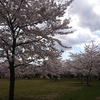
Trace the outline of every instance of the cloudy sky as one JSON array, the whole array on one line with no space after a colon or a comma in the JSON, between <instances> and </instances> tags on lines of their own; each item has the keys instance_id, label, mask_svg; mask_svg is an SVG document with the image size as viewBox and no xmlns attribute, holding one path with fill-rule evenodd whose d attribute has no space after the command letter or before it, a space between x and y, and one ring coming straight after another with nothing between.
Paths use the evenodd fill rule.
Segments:
<instances>
[{"instance_id":1,"label":"cloudy sky","mask_svg":"<svg viewBox=\"0 0 100 100\"><path fill-rule=\"evenodd\" d=\"M95 41L97 44L100 43L100 0L74 0L69 9L69 15L71 18L71 25L76 31L72 34L67 35L67 37L64 36L60 37L59 37L62 41L64 45L72 46L72 49L71 50L67 50L63 53L62 57L64 58L62 59L66 59L68 55L68 51L69 52L77 53L83 50L84 44L89 43L92 41ZM67 16L67 15L68 14L64 15Z\"/></svg>"}]
</instances>

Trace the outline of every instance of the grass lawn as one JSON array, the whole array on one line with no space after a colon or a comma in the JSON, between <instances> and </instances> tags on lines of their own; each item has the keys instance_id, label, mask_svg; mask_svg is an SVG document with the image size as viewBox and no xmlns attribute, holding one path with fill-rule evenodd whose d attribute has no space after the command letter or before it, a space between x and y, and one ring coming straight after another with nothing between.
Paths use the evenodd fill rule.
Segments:
<instances>
[{"instance_id":1,"label":"grass lawn","mask_svg":"<svg viewBox=\"0 0 100 100\"><path fill-rule=\"evenodd\" d=\"M30 80L22 79L16 79L15 86L15 100L100 100L100 82L98 81L94 81L90 83L92 85L89 87L88 88L84 82L84 84L80 84L80 81L79 81L75 79L61 79L56 82L54 80L42 79L28 79ZM9 80L7 79L0 79L0 100L8 100L9 84Z\"/></svg>"}]
</instances>

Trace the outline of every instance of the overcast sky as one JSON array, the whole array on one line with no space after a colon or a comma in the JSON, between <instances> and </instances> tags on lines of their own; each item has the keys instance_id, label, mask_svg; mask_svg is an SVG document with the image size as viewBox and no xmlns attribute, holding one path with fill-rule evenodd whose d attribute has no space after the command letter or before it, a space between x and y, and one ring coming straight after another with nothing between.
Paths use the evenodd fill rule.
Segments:
<instances>
[{"instance_id":1,"label":"overcast sky","mask_svg":"<svg viewBox=\"0 0 100 100\"><path fill-rule=\"evenodd\" d=\"M100 43L100 0L74 0L69 9L69 15L71 18L71 25L76 31L72 34L66 36L68 37L63 36L59 38L62 39L63 44L70 46L72 46L72 49L70 50L66 50L64 54L62 55L63 59L66 59L68 54L68 52L72 52L74 53L79 52L83 50L83 45L86 43L90 43L91 41L95 41L97 44Z\"/></svg>"}]
</instances>

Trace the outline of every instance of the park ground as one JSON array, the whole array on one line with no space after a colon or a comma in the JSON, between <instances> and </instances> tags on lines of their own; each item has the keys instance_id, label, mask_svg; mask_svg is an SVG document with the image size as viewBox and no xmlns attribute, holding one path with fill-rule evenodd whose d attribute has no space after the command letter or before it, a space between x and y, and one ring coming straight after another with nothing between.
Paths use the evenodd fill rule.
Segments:
<instances>
[{"instance_id":1,"label":"park ground","mask_svg":"<svg viewBox=\"0 0 100 100\"><path fill-rule=\"evenodd\" d=\"M92 80L90 83L90 86L87 87L85 81L82 85L81 82L77 79L73 79L75 78L71 79L65 78L55 81L54 79L46 79L34 78L32 79L16 79L15 86L15 99L13 100L100 100L100 81L96 80ZM9 84L9 79L0 79L0 100L8 100Z\"/></svg>"}]
</instances>

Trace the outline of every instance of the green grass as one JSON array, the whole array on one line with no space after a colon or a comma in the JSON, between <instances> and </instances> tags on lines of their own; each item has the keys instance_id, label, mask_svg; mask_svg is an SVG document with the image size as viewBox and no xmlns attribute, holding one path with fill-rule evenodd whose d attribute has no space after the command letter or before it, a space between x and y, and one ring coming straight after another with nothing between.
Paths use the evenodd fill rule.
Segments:
<instances>
[{"instance_id":1,"label":"green grass","mask_svg":"<svg viewBox=\"0 0 100 100\"><path fill-rule=\"evenodd\" d=\"M78 81L75 79L64 79L58 80L56 83L54 80L42 79L32 79L28 80L24 79L16 79L15 86L15 100L100 100L100 82L98 81L94 81L92 82L90 87L87 87L85 83L84 84L80 84L80 81ZM7 79L0 79L0 100L6 100L8 99L9 85L9 80Z\"/></svg>"}]
</instances>

